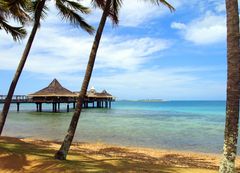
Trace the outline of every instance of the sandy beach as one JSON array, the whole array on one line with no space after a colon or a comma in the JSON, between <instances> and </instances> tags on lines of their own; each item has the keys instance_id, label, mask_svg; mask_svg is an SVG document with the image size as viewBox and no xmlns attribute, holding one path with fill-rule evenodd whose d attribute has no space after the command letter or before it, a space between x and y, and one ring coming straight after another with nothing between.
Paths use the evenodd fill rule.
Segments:
<instances>
[{"instance_id":1,"label":"sandy beach","mask_svg":"<svg viewBox=\"0 0 240 173\"><path fill-rule=\"evenodd\" d=\"M164 150L159 150L147 148L131 147L127 147L97 143L92 143L76 142L72 145L71 150L66 161L53 160L53 155L60 146L59 142L28 139L23 139L8 137L0 137L0 172L69 172L151 172L174 173L212 173L217 172L219 161L221 156L217 154L210 154L184 151ZM237 157L237 166L239 171L240 163L240 159Z\"/></svg>"}]
</instances>

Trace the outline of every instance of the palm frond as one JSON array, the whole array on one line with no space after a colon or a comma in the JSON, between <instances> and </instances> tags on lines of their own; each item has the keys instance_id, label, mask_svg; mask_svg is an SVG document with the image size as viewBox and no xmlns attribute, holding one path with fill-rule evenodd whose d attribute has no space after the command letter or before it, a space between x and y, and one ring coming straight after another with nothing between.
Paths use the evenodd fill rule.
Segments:
<instances>
[{"instance_id":1,"label":"palm frond","mask_svg":"<svg viewBox=\"0 0 240 173\"><path fill-rule=\"evenodd\" d=\"M117 25L119 22L119 12L122 5L122 0L112 0L112 4L111 5L109 14L112 21L112 23Z\"/></svg>"},{"instance_id":2,"label":"palm frond","mask_svg":"<svg viewBox=\"0 0 240 173\"><path fill-rule=\"evenodd\" d=\"M45 4L43 8L41 7L42 3L41 5L42 1L40 0L34 0L36 1L32 1L33 10L32 15L34 19L38 16L39 16L39 14L41 19L45 19L47 15L48 9L48 8Z\"/></svg>"},{"instance_id":3,"label":"palm frond","mask_svg":"<svg viewBox=\"0 0 240 173\"><path fill-rule=\"evenodd\" d=\"M31 21L30 15L26 14L32 10L31 6L32 8L31 0L8 0L10 1L5 1L5 3L0 3L1 9L4 14L5 12L4 16L7 18L12 18L16 20L22 24L26 24L24 23Z\"/></svg>"},{"instance_id":4,"label":"palm frond","mask_svg":"<svg viewBox=\"0 0 240 173\"><path fill-rule=\"evenodd\" d=\"M31 11L31 0L9 0L8 3L10 7L13 6L18 6L22 8L24 10L28 12L30 9Z\"/></svg>"},{"instance_id":5,"label":"palm frond","mask_svg":"<svg viewBox=\"0 0 240 173\"><path fill-rule=\"evenodd\" d=\"M106 2L106 0L91 0L91 2L94 7L98 7L102 9L104 9Z\"/></svg>"},{"instance_id":6,"label":"palm frond","mask_svg":"<svg viewBox=\"0 0 240 173\"><path fill-rule=\"evenodd\" d=\"M113 24L113 25L117 25L119 22L119 11L121 7L122 3L122 0L111 0L108 15L110 18ZM103 10L105 10L106 6L106 0L93 0L91 1L94 7L97 7Z\"/></svg>"},{"instance_id":7,"label":"palm frond","mask_svg":"<svg viewBox=\"0 0 240 173\"><path fill-rule=\"evenodd\" d=\"M144 0L146 1L150 1L154 4L159 5L161 4L166 6L167 7L168 7L171 12L175 11L175 9L171 4L164 0Z\"/></svg>"},{"instance_id":8,"label":"palm frond","mask_svg":"<svg viewBox=\"0 0 240 173\"><path fill-rule=\"evenodd\" d=\"M68 21L75 26L80 27L84 30L88 32L89 34L93 34L94 30L92 26L91 26L86 22L85 21L82 17L73 10L69 8L63 4L62 0L56 0L56 7L59 11L59 14L63 17L61 18L67 21Z\"/></svg>"},{"instance_id":9,"label":"palm frond","mask_svg":"<svg viewBox=\"0 0 240 173\"><path fill-rule=\"evenodd\" d=\"M19 41L23 39L23 37L24 39L27 33L26 30L22 27L15 27L8 24L5 20L0 17L0 29L4 29L6 32L11 34L13 38L14 41Z\"/></svg>"},{"instance_id":10,"label":"palm frond","mask_svg":"<svg viewBox=\"0 0 240 173\"><path fill-rule=\"evenodd\" d=\"M5 9L6 9L7 5L8 2L4 0L0 0L0 9L1 11Z\"/></svg>"},{"instance_id":11,"label":"palm frond","mask_svg":"<svg viewBox=\"0 0 240 173\"><path fill-rule=\"evenodd\" d=\"M85 14L89 14L91 11L89 8L82 5L80 3L68 0L60 0L64 3L65 2L68 8L70 8L77 11L81 11L80 12Z\"/></svg>"}]
</instances>

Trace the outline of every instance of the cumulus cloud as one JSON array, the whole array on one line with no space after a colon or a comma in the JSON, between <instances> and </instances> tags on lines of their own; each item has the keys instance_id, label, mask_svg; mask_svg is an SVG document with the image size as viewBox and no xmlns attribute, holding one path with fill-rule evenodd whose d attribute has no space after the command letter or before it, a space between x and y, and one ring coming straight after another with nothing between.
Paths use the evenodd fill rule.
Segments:
<instances>
[{"instance_id":1,"label":"cumulus cloud","mask_svg":"<svg viewBox=\"0 0 240 173\"><path fill-rule=\"evenodd\" d=\"M184 22L184 23L180 21L176 22L176 21L171 23L171 28L179 30L180 35L186 40L196 44L199 45L204 45L216 43L223 41L226 39L226 30L225 7L225 2L222 0L212 0L200 1L194 0L190 2L188 1L183 0L182 5L181 7L185 7L188 6L188 8L195 9L196 13L198 16L197 18L193 18L189 17L190 21L188 22Z\"/></svg>"},{"instance_id":2,"label":"cumulus cloud","mask_svg":"<svg viewBox=\"0 0 240 173\"><path fill-rule=\"evenodd\" d=\"M66 34L64 28L55 32L54 28L43 27L38 33L34 43L26 65L25 70L32 72L47 74L70 73L79 72L84 71L87 63L93 40L93 37L81 36L77 37ZM133 38L128 38L127 36L119 37L108 35L104 35L100 45L99 51L97 55L96 69L106 69L110 68L126 70L131 70L136 69L150 59L151 55L165 49L169 48L171 44L169 41L160 39L147 37ZM9 70L15 69L19 60L21 53L23 50L25 43L8 46L5 42L1 42L0 45L1 48L5 47L1 54L0 61L1 64L0 69Z\"/></svg>"},{"instance_id":3,"label":"cumulus cloud","mask_svg":"<svg viewBox=\"0 0 240 173\"><path fill-rule=\"evenodd\" d=\"M216 43L222 41L226 39L226 25L225 16L221 15L216 15L212 13L206 13L204 16L192 21L192 22L186 24L173 22L171 25L172 28L181 30L182 33L184 38L185 39L192 42L196 44L209 44Z\"/></svg>"}]
</instances>

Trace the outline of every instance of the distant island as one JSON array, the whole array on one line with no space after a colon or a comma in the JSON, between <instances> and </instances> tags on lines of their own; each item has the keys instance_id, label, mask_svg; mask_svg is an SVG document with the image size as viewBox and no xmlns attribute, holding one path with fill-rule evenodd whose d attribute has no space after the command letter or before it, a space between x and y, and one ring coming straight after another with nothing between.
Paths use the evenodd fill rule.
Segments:
<instances>
[{"instance_id":1,"label":"distant island","mask_svg":"<svg viewBox=\"0 0 240 173\"><path fill-rule=\"evenodd\" d=\"M164 102L164 100L162 99L140 99L142 100L138 100L136 101L143 102Z\"/></svg>"},{"instance_id":2,"label":"distant island","mask_svg":"<svg viewBox=\"0 0 240 173\"><path fill-rule=\"evenodd\" d=\"M161 99L142 99L138 100L116 100L119 101L123 101L136 102L165 102L165 100Z\"/></svg>"}]
</instances>

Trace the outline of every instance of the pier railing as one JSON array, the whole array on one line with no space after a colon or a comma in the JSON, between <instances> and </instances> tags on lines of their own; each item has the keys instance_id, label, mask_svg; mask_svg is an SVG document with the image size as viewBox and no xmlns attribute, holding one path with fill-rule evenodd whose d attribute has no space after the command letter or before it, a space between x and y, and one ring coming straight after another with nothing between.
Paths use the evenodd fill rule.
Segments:
<instances>
[{"instance_id":1,"label":"pier railing","mask_svg":"<svg viewBox=\"0 0 240 173\"><path fill-rule=\"evenodd\" d=\"M12 98L12 103L22 103L31 102L31 101L28 96L24 95L14 95ZM4 103L7 96L8 95L0 95L0 103Z\"/></svg>"}]
</instances>

